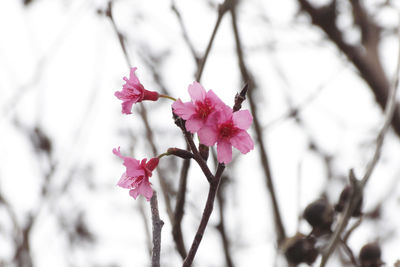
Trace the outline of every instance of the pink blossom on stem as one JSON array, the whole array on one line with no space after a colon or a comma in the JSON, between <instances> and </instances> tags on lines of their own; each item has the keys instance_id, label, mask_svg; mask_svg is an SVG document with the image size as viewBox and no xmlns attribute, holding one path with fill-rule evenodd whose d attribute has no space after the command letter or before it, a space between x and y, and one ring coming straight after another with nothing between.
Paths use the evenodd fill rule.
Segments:
<instances>
[{"instance_id":1,"label":"pink blossom on stem","mask_svg":"<svg viewBox=\"0 0 400 267\"><path fill-rule=\"evenodd\" d=\"M228 106L224 105L219 111L213 114L210 117L206 125L199 130L198 135L201 143L208 146L212 146L217 142L217 158L220 163L229 163L232 159L232 146L238 149L241 153L246 154L255 147L250 135L245 131L251 126L253 118L248 110L242 110L235 112Z\"/></svg>"},{"instance_id":2,"label":"pink blossom on stem","mask_svg":"<svg viewBox=\"0 0 400 267\"><path fill-rule=\"evenodd\" d=\"M127 114L131 114L132 105L139 102L146 100L154 101L158 100L159 96L158 92L150 91L146 90L140 82L136 75L135 76L136 67L132 67L130 71L130 76L128 80L125 76L123 79L127 82L123 86L122 91L115 92L115 96L119 99L123 101L122 104L122 113Z\"/></svg>"},{"instance_id":3,"label":"pink blossom on stem","mask_svg":"<svg viewBox=\"0 0 400 267\"><path fill-rule=\"evenodd\" d=\"M148 160L146 158L141 161L135 159L130 157L126 157L122 156L120 152L120 148L118 146L118 150L114 148L113 153L119 157L124 160L124 164L126 168L126 172L122 174L122 175L117 185L123 188L130 189L129 193L135 200L138 195L142 195L149 201L153 195L153 191L148 178L152 176L152 172L157 166L160 158L153 158L146 162Z\"/></svg>"},{"instance_id":4,"label":"pink blossom on stem","mask_svg":"<svg viewBox=\"0 0 400 267\"><path fill-rule=\"evenodd\" d=\"M185 125L186 129L192 133L195 133L205 125L210 115L217 111L219 107L225 105L211 89L207 93L204 88L197 82L192 83L194 84L189 85L188 90L191 97L191 102L183 102L179 99L174 102L172 106L174 113L186 121Z\"/></svg>"}]
</instances>

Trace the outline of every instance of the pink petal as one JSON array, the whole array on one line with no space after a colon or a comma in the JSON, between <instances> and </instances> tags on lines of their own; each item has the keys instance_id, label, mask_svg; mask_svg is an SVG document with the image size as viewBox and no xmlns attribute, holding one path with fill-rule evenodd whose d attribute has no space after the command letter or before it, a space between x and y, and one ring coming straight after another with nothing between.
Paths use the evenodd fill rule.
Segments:
<instances>
[{"instance_id":1,"label":"pink petal","mask_svg":"<svg viewBox=\"0 0 400 267\"><path fill-rule=\"evenodd\" d=\"M214 107L218 108L219 106L223 106L224 104L220 98L211 90L209 90L206 94L206 98L210 100Z\"/></svg>"},{"instance_id":2,"label":"pink petal","mask_svg":"<svg viewBox=\"0 0 400 267\"><path fill-rule=\"evenodd\" d=\"M218 133L215 127L208 126L204 126L198 131L198 135L201 143L207 146L212 146L217 142L218 134Z\"/></svg>"},{"instance_id":3,"label":"pink petal","mask_svg":"<svg viewBox=\"0 0 400 267\"><path fill-rule=\"evenodd\" d=\"M220 115L220 112L218 110L214 110L216 111L211 112L208 116L206 120L205 125L210 126L215 128L218 123Z\"/></svg>"},{"instance_id":4,"label":"pink petal","mask_svg":"<svg viewBox=\"0 0 400 267\"><path fill-rule=\"evenodd\" d=\"M120 147L119 146L117 150L115 147L112 151L113 153L114 154L122 159L123 159L125 158L121 155L120 151Z\"/></svg>"},{"instance_id":5,"label":"pink petal","mask_svg":"<svg viewBox=\"0 0 400 267\"><path fill-rule=\"evenodd\" d=\"M220 124L228 121L232 119L233 111L234 110L225 104L223 104L223 105L219 107L218 112L218 116L217 121L218 119L218 124Z\"/></svg>"},{"instance_id":6,"label":"pink petal","mask_svg":"<svg viewBox=\"0 0 400 267\"><path fill-rule=\"evenodd\" d=\"M144 182L139 186L139 190L140 194L144 196L147 200L148 201L150 200L153 194L153 189L152 191L151 184L148 182Z\"/></svg>"},{"instance_id":7,"label":"pink petal","mask_svg":"<svg viewBox=\"0 0 400 267\"><path fill-rule=\"evenodd\" d=\"M122 113L125 114L132 114L131 109L132 109L132 105L136 102L132 101L125 101L127 102L123 102L122 105Z\"/></svg>"},{"instance_id":8,"label":"pink petal","mask_svg":"<svg viewBox=\"0 0 400 267\"><path fill-rule=\"evenodd\" d=\"M193 118L190 119L186 121L185 125L187 130L191 132L191 133L195 133L204 125L204 121L201 119L193 117Z\"/></svg>"},{"instance_id":9,"label":"pink petal","mask_svg":"<svg viewBox=\"0 0 400 267\"><path fill-rule=\"evenodd\" d=\"M140 82L135 73L136 69L137 69L136 67L132 67L130 71L130 76L129 81L135 84L135 85L140 84Z\"/></svg>"},{"instance_id":10,"label":"pink petal","mask_svg":"<svg viewBox=\"0 0 400 267\"><path fill-rule=\"evenodd\" d=\"M144 181L143 182L139 184L137 188L131 189L129 192L130 196L132 196L135 200L139 194L145 197L147 200L148 201L150 200L153 194L153 189L152 191L151 184L147 181L148 182Z\"/></svg>"},{"instance_id":11,"label":"pink petal","mask_svg":"<svg viewBox=\"0 0 400 267\"><path fill-rule=\"evenodd\" d=\"M145 174L145 172L141 166L139 161L133 158L127 157L125 157L124 160L124 164L126 167L126 172L127 176L131 177L135 177L144 176Z\"/></svg>"},{"instance_id":12,"label":"pink petal","mask_svg":"<svg viewBox=\"0 0 400 267\"><path fill-rule=\"evenodd\" d=\"M180 117L185 120L187 120L193 115L196 113L195 107L193 103L189 102L184 103L179 99L173 103L172 107L174 111L174 113L178 115Z\"/></svg>"},{"instance_id":13,"label":"pink petal","mask_svg":"<svg viewBox=\"0 0 400 267\"><path fill-rule=\"evenodd\" d=\"M233 121L236 127L240 128L241 129L246 130L251 126L253 119L253 118L249 111L247 110L241 110L234 113L233 114Z\"/></svg>"},{"instance_id":14,"label":"pink petal","mask_svg":"<svg viewBox=\"0 0 400 267\"><path fill-rule=\"evenodd\" d=\"M227 163L231 162L232 158L232 146L228 142L222 141L223 142L218 142L217 147L217 156L218 162L227 164Z\"/></svg>"},{"instance_id":15,"label":"pink petal","mask_svg":"<svg viewBox=\"0 0 400 267\"><path fill-rule=\"evenodd\" d=\"M130 188L132 187L132 183L133 183L132 179L125 174L127 173L123 173L123 174L117 184L119 186L123 188Z\"/></svg>"},{"instance_id":16,"label":"pink petal","mask_svg":"<svg viewBox=\"0 0 400 267\"><path fill-rule=\"evenodd\" d=\"M250 150L254 149L254 145L253 141L250 136L246 131L242 130L238 133L238 134L230 139L231 144L236 148L242 153L245 154L249 152Z\"/></svg>"},{"instance_id":17,"label":"pink petal","mask_svg":"<svg viewBox=\"0 0 400 267\"><path fill-rule=\"evenodd\" d=\"M138 188L133 188L135 189L131 189L129 192L129 195L135 199L136 199L139 194L139 192Z\"/></svg>"},{"instance_id":18,"label":"pink petal","mask_svg":"<svg viewBox=\"0 0 400 267\"><path fill-rule=\"evenodd\" d=\"M199 101L203 101L206 95L206 92L204 88L197 82L193 82L193 84L189 85L188 90L190 95L193 102Z\"/></svg>"}]
</instances>

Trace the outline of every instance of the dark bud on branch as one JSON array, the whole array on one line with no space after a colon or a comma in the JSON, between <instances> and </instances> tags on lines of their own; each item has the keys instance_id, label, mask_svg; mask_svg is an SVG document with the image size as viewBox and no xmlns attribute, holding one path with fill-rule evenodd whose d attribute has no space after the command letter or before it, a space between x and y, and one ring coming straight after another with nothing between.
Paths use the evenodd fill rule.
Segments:
<instances>
[{"instance_id":1,"label":"dark bud on branch","mask_svg":"<svg viewBox=\"0 0 400 267\"><path fill-rule=\"evenodd\" d=\"M199 152L201 156L204 161L207 161L209 156L209 147L203 144L199 144Z\"/></svg>"},{"instance_id":2,"label":"dark bud on branch","mask_svg":"<svg viewBox=\"0 0 400 267\"><path fill-rule=\"evenodd\" d=\"M380 246L376 243L370 243L363 246L360 251L359 258L361 265L361 267L378 267L383 265L384 264L381 260L381 251Z\"/></svg>"},{"instance_id":3,"label":"dark bud on branch","mask_svg":"<svg viewBox=\"0 0 400 267\"><path fill-rule=\"evenodd\" d=\"M292 264L297 265L301 263L305 263L311 265L316 259L318 255L318 251L315 247L316 240L312 237L307 237L302 234L296 234L295 236L286 240L283 245L283 248L286 259Z\"/></svg>"},{"instance_id":4,"label":"dark bud on branch","mask_svg":"<svg viewBox=\"0 0 400 267\"><path fill-rule=\"evenodd\" d=\"M313 227L312 233L317 237L325 234L331 233L331 226L333 222L334 216L334 210L331 204L325 199L318 199L307 206L303 214L304 219Z\"/></svg>"},{"instance_id":5,"label":"dark bud on branch","mask_svg":"<svg viewBox=\"0 0 400 267\"><path fill-rule=\"evenodd\" d=\"M352 186L348 185L343 190L340 195L338 203L335 206L335 210L338 212L342 212L344 209L347 203L350 199L353 192ZM352 215L353 217L357 217L361 216L362 212L361 209L363 200L362 196L361 198L357 204L355 209Z\"/></svg>"},{"instance_id":6,"label":"dark bud on branch","mask_svg":"<svg viewBox=\"0 0 400 267\"><path fill-rule=\"evenodd\" d=\"M185 159L189 159L193 158L193 154L190 152L189 151L177 148L169 148L167 151L168 154L174 155L181 158Z\"/></svg>"},{"instance_id":7,"label":"dark bud on branch","mask_svg":"<svg viewBox=\"0 0 400 267\"><path fill-rule=\"evenodd\" d=\"M248 84L247 82L241 91L241 92L236 94L235 99L235 103L233 109L234 113L235 112L241 109L241 105L244 100L246 99L246 95L248 90Z\"/></svg>"}]
</instances>

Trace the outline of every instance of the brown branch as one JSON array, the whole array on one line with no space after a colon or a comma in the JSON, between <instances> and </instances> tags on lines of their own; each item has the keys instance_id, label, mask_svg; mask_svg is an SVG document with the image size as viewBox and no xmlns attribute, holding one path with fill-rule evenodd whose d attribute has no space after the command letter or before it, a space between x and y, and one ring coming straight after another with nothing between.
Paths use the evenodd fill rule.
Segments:
<instances>
[{"instance_id":1,"label":"brown branch","mask_svg":"<svg viewBox=\"0 0 400 267\"><path fill-rule=\"evenodd\" d=\"M216 172L215 176L210 177L211 179L209 191L206 203L200 223L194 239L188 254L183 263L182 267L189 267L191 266L199 246L204 234L208 222L213 210L214 202L221 178L222 172L224 171L225 165L223 164L219 164Z\"/></svg>"},{"instance_id":2,"label":"brown branch","mask_svg":"<svg viewBox=\"0 0 400 267\"><path fill-rule=\"evenodd\" d=\"M248 71L244 60L243 51L239 32L237 24L237 20L235 8L235 5L232 5L231 10L232 22L232 26L234 34L236 46L236 50L238 58L238 62L240 70L242 77L242 79L248 83L248 98L251 111L253 115L253 121L254 127L256 134L257 141L259 145L259 149L260 157L263 169L265 175L267 188L268 189L272 204L275 225L277 232L277 242L279 246L282 243L286 237L284 226L282 222L281 216L277 199L275 192L267 151L266 152L263 136L261 125L258 119L257 112L257 107L255 103L253 92L256 87L255 83Z\"/></svg>"},{"instance_id":3,"label":"brown branch","mask_svg":"<svg viewBox=\"0 0 400 267\"><path fill-rule=\"evenodd\" d=\"M193 137L185 128L183 120L174 114L175 122L179 128L180 127L192 152L193 152L194 158L202 170L210 184L209 192L206 203L200 223L196 234L188 254L183 263L183 267L189 267L192 263L196 254L204 233L206 227L213 210L214 201L216 196L221 179L221 176L225 168L225 164L219 162L215 176L211 174L207 164L202 157L195 144L194 145ZM246 99L247 85L245 85L241 92L235 96L234 112L238 111L241 107L242 102Z\"/></svg>"},{"instance_id":4,"label":"brown branch","mask_svg":"<svg viewBox=\"0 0 400 267\"><path fill-rule=\"evenodd\" d=\"M380 157L384 140L391 124L396 107L396 93L399 82L400 66L400 30L398 40L399 46L397 66L393 82L390 88L390 94L388 98L385 110L384 123L377 137L375 150L371 161L368 163L367 168L361 180L357 179L352 169L350 171L349 175L353 190L351 198L347 204L342 218L335 230L323 254L320 267L324 267L329 259L330 255L332 254L340 239L341 234L346 227L354 210L355 210L362 196L365 187L371 176Z\"/></svg>"},{"instance_id":5,"label":"brown branch","mask_svg":"<svg viewBox=\"0 0 400 267\"><path fill-rule=\"evenodd\" d=\"M153 194L153 195L150 201L152 218L153 238L152 237L153 242L152 261L151 266L154 267L160 267L160 262L161 240L161 231L164 224L164 222L160 219L159 214L158 205L157 194L157 193L154 189Z\"/></svg>"},{"instance_id":6,"label":"brown branch","mask_svg":"<svg viewBox=\"0 0 400 267\"><path fill-rule=\"evenodd\" d=\"M218 225L217 224L217 229L220 233L222 240L223 247L226 264L227 267L234 267L234 266L230 251L230 243L226 233L225 222L224 210L225 204L225 200L223 194L224 185L228 178L229 177L222 177L221 180L222 180L220 184L220 189L217 193L217 201L219 209L219 219L220 221Z\"/></svg>"},{"instance_id":7,"label":"brown branch","mask_svg":"<svg viewBox=\"0 0 400 267\"><path fill-rule=\"evenodd\" d=\"M353 251L352 250L344 240L341 240L341 243L345 251L345 252L348 256L349 257L352 264L357 267L359 266L356 258L354 255Z\"/></svg>"}]
</instances>

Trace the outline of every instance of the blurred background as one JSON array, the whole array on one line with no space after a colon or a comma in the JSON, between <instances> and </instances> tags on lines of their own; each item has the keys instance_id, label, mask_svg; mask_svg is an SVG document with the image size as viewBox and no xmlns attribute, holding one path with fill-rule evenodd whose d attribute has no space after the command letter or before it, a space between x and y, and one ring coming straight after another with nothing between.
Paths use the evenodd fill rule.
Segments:
<instances>
[{"instance_id":1,"label":"blurred background","mask_svg":"<svg viewBox=\"0 0 400 267\"><path fill-rule=\"evenodd\" d=\"M283 240L300 232L307 235L312 229L301 215L308 204L322 196L334 205L347 182L350 167L361 177L375 150L375 139L383 124L383 110L397 63L399 35L398 31L400 2L392 0L283 0L279 1L155 0L1 0L0 5L0 266L91 266L95 267L150 266L151 228L149 203L141 197L135 200L116 184L124 170L121 160L112 154L112 148L120 146L124 155L140 158L156 156L171 147L187 147L184 138L172 119L170 101L166 99L134 106L132 115L121 115L121 102L113 94L123 86L122 77L129 75L129 66L138 67L136 74L146 88L189 101L187 86L198 79L206 89L211 89L229 106L245 83L249 84L248 98L242 106L253 113L255 120L250 132L255 142L255 149L245 156L234 150L234 161L226 168L213 214L195 260L194 266L285 266ZM399 259L400 191L398 184L400 172L400 114L397 109L389 132L386 137L381 158L365 190L361 222L346 242L357 259L362 246L369 242L379 242L385 266L392 266ZM195 234L207 196L208 184L195 162L185 167L182 159L167 157L161 161L159 171L150 179L158 193L161 218L165 223L162 233L161 267L179 266ZM343 249L337 249L327 266L354 266ZM176 205L183 178L186 184L183 218L176 218ZM281 226L277 226L268 179L272 179ZM172 231L174 223L182 237ZM360 221L356 218L350 220L350 226ZM213 169L214 161L211 156L208 162ZM178 240L184 245L179 251ZM319 266L320 256L313 265Z\"/></svg>"}]
</instances>

